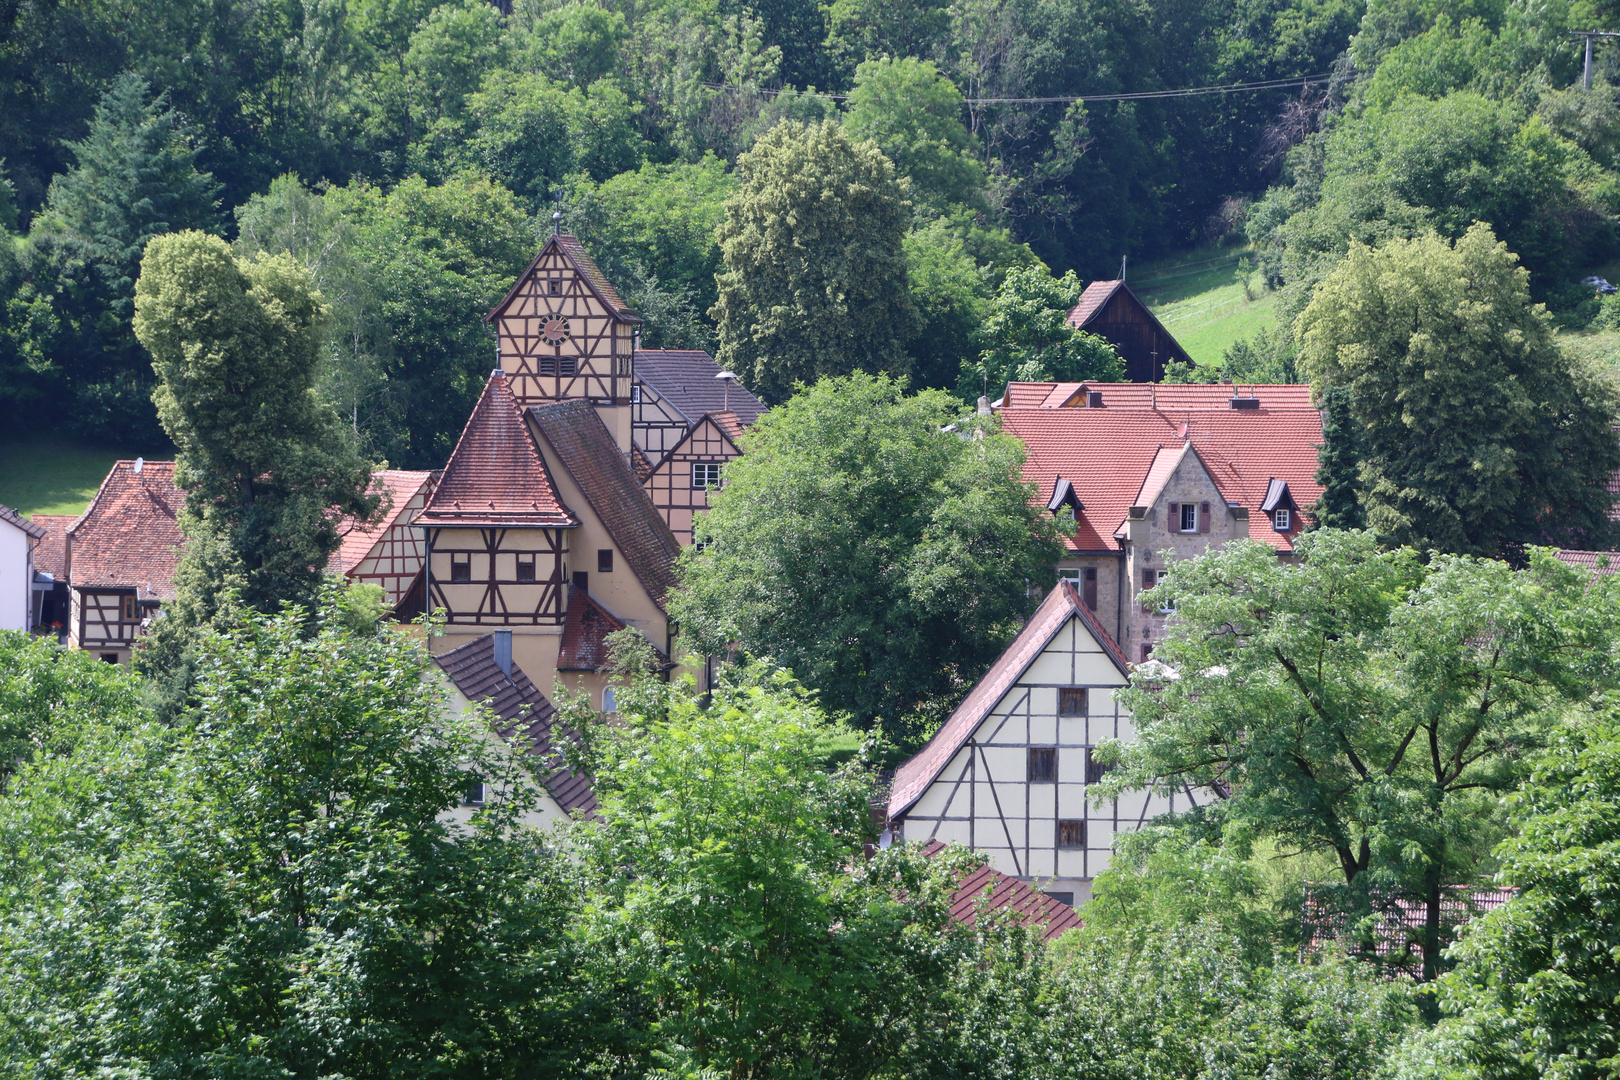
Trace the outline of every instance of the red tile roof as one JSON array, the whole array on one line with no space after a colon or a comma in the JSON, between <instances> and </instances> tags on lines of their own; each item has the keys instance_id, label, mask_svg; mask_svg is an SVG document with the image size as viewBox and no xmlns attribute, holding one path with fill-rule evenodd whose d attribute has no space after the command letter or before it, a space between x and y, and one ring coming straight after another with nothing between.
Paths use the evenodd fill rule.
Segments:
<instances>
[{"instance_id":1,"label":"red tile roof","mask_svg":"<svg viewBox=\"0 0 1620 1080\"><path fill-rule=\"evenodd\" d=\"M1597 574L1606 575L1620 572L1620 552L1604 551L1589 551L1564 549L1557 552L1557 558L1571 565L1583 568Z\"/></svg>"},{"instance_id":2,"label":"red tile roof","mask_svg":"<svg viewBox=\"0 0 1620 1080\"><path fill-rule=\"evenodd\" d=\"M568 771L556 742L559 737L574 737L572 732L555 726L555 708L514 662L509 675L502 671L495 659L492 635L485 635L434 657L435 662L445 671L460 692L472 702L487 704L495 718L494 728L501 737L509 740L520 735L527 741L527 752L544 761L544 786L565 812L591 813L597 804L590 778Z\"/></svg>"},{"instance_id":3,"label":"red tile roof","mask_svg":"<svg viewBox=\"0 0 1620 1080\"><path fill-rule=\"evenodd\" d=\"M1282 408L1313 408L1312 390L1308 384L1156 383L1112 383L1091 381L1068 383L1038 382L1013 382L1008 384L1003 406L1007 408L1088 408L1087 392L1100 393L1103 409L1155 409L1170 414L1190 410L1230 410L1232 398L1259 400L1261 409Z\"/></svg>"},{"instance_id":4,"label":"red tile roof","mask_svg":"<svg viewBox=\"0 0 1620 1080\"><path fill-rule=\"evenodd\" d=\"M12 525L36 541L44 539L45 533L43 529L29 518L6 506L0 504L0 521Z\"/></svg>"},{"instance_id":5,"label":"red tile roof","mask_svg":"<svg viewBox=\"0 0 1620 1080\"><path fill-rule=\"evenodd\" d=\"M681 550L671 531L650 500L628 462L589 400L572 399L531 407L528 412L541 436L552 449L574 482L583 490L589 503L649 595L659 606L675 583L673 562Z\"/></svg>"},{"instance_id":6,"label":"red tile roof","mask_svg":"<svg viewBox=\"0 0 1620 1080\"><path fill-rule=\"evenodd\" d=\"M579 521L562 501L524 421L503 373L496 369L489 380L426 507L418 519L422 524L450 527L506 526L517 527L572 527Z\"/></svg>"},{"instance_id":7,"label":"red tile roof","mask_svg":"<svg viewBox=\"0 0 1620 1080\"><path fill-rule=\"evenodd\" d=\"M173 599L173 574L183 540L176 519L186 496L174 484L174 461L143 461L140 473L135 473L135 461L120 460L113 466L85 513L68 529L68 574L72 587L133 588L142 598Z\"/></svg>"},{"instance_id":8,"label":"red tile roof","mask_svg":"<svg viewBox=\"0 0 1620 1080\"><path fill-rule=\"evenodd\" d=\"M707 415L734 445L743 434L745 430L745 426L736 412L730 411L724 411Z\"/></svg>"},{"instance_id":9,"label":"red tile roof","mask_svg":"<svg viewBox=\"0 0 1620 1080\"><path fill-rule=\"evenodd\" d=\"M598 671L604 668L609 660L605 639L609 634L625 629L626 625L580 587L570 584L568 588L568 604L556 664L559 671ZM663 662L663 652L654 646L654 652Z\"/></svg>"},{"instance_id":10,"label":"red tile roof","mask_svg":"<svg viewBox=\"0 0 1620 1080\"><path fill-rule=\"evenodd\" d=\"M632 444L630 455L630 462L632 469L638 480L644 483L654 470L653 465L639 446Z\"/></svg>"},{"instance_id":11,"label":"red tile roof","mask_svg":"<svg viewBox=\"0 0 1620 1080\"><path fill-rule=\"evenodd\" d=\"M1315 477L1322 438L1320 413L1314 408L1271 407L1253 410L1073 409L1004 409L999 413L1004 431L1021 438L1028 450L1023 479L1036 484L1038 505L1046 505L1059 475L1070 482L1084 507L1067 547L1074 551L1115 550L1114 535L1138 497L1161 449L1177 449L1190 441L1226 501L1251 509L1249 537L1284 551L1292 550L1292 534L1278 534L1259 508L1273 479L1285 481L1299 506L1308 507L1319 499L1322 489Z\"/></svg>"},{"instance_id":12,"label":"red tile roof","mask_svg":"<svg viewBox=\"0 0 1620 1080\"><path fill-rule=\"evenodd\" d=\"M1078 616L1123 676L1129 673L1129 664L1123 652L1068 582L1061 580L1043 601L1029 621L922 750L898 767L894 776L887 807L888 819L893 820L911 808L1017 681L1073 616Z\"/></svg>"},{"instance_id":13,"label":"red tile roof","mask_svg":"<svg viewBox=\"0 0 1620 1080\"><path fill-rule=\"evenodd\" d=\"M953 921L970 926L976 923L982 909L992 913L1009 913L1021 925L1040 929L1042 940L1050 941L1070 929L1080 926L1083 922L1073 907L1043 893L1029 885L981 863L977 869L964 874L952 899L950 916ZM947 845L935 840L924 846L921 853L930 858L948 849Z\"/></svg>"},{"instance_id":14,"label":"red tile roof","mask_svg":"<svg viewBox=\"0 0 1620 1080\"><path fill-rule=\"evenodd\" d=\"M1093 281L1084 290L1076 305L1069 314L1067 321L1069 326L1082 330L1087 323L1125 284L1122 279Z\"/></svg>"},{"instance_id":15,"label":"red tile roof","mask_svg":"<svg viewBox=\"0 0 1620 1080\"><path fill-rule=\"evenodd\" d=\"M383 494L384 514L375 524L361 526L349 517L339 523L340 546L329 559L329 569L336 574L348 574L366 559L381 538L396 525L408 525L410 516L409 505L418 493L431 482L434 473L425 471L377 470L373 473L372 492Z\"/></svg>"},{"instance_id":16,"label":"red tile roof","mask_svg":"<svg viewBox=\"0 0 1620 1080\"><path fill-rule=\"evenodd\" d=\"M35 514L30 519L45 533L34 551L34 562L36 570L50 573L56 581L66 581L66 531L76 519L77 515L57 515Z\"/></svg>"}]
</instances>

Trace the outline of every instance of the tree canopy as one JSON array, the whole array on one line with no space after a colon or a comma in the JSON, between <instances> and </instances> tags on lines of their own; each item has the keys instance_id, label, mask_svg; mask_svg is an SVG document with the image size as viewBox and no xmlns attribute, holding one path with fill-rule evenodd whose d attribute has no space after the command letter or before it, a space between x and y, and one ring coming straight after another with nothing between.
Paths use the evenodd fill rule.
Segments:
<instances>
[{"instance_id":1,"label":"tree canopy","mask_svg":"<svg viewBox=\"0 0 1620 1080\"><path fill-rule=\"evenodd\" d=\"M717 230L725 270L717 276L718 298L714 308L719 343L716 358L723 367L735 371L769 402L782 401L799 381L810 382L826 374L846 375L857 368L904 373L909 364L904 348L916 328L902 243L911 208L893 165L873 143L855 143L837 122L814 124L782 123L738 160L740 187L726 202L726 217Z\"/></svg>"},{"instance_id":2,"label":"tree canopy","mask_svg":"<svg viewBox=\"0 0 1620 1080\"><path fill-rule=\"evenodd\" d=\"M673 596L671 612L704 651L719 656L735 645L754 656L770 657L792 670L829 708L849 713L863 728L881 721L890 733L907 737L941 719L1002 649L1037 603L1026 582L1046 579L1063 552L1055 523L1031 506L1031 489L1020 478L1024 447L938 390L907 395L893 378L860 374L824 379L762 416L695 529L702 547L683 552L680 567L683 588Z\"/></svg>"},{"instance_id":3,"label":"tree canopy","mask_svg":"<svg viewBox=\"0 0 1620 1080\"><path fill-rule=\"evenodd\" d=\"M1554 543L1585 549L1604 548L1610 535L1608 477L1620 464L1620 444L1612 429L1612 393L1558 349L1547 310L1529 300L1528 274L1486 226L1475 226L1454 244L1432 234L1411 240L1395 239L1376 249L1355 244L1344 262L1325 279L1297 323L1303 367L1320 397L1328 394L1347 425L1333 427L1334 437L1354 439L1354 456L1335 446L1334 469L1357 468L1353 484L1369 525L1393 544L1492 556L1524 543ZM1342 475L1330 479L1330 487L1351 482Z\"/></svg>"},{"instance_id":4,"label":"tree canopy","mask_svg":"<svg viewBox=\"0 0 1620 1080\"><path fill-rule=\"evenodd\" d=\"M1423 979L1437 975L1443 946L1439 914L1445 887L1472 884L1491 870L1490 850L1501 834L1501 798L1517 785L1526 755L1547 743L1565 711L1614 681L1607 659L1615 634L1611 578L1597 582L1538 548L1523 571L1494 560L1439 555L1426 564L1410 549L1379 550L1371 534L1324 529L1300 537L1300 563L1281 562L1271 548L1248 540L1175 565L1146 602L1176 608L1153 662L1137 669L1122 700L1132 712L1138 740L1118 747L1123 768L1109 778L1110 787L1202 791L1204 828L1237 837L1274 837L1298 849L1325 851L1337 862L1346 910L1361 911L1398 898L1418 903L1427 913L1418 951Z\"/></svg>"}]
</instances>

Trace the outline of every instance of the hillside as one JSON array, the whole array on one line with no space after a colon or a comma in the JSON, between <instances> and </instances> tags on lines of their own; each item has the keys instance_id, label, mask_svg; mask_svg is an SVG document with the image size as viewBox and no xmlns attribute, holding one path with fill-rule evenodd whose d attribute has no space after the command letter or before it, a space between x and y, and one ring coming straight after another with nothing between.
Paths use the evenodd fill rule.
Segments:
<instances>
[{"instance_id":1,"label":"hillside","mask_svg":"<svg viewBox=\"0 0 1620 1080\"><path fill-rule=\"evenodd\" d=\"M1236 276L1242 262L1253 254L1245 244L1205 245L1130 269L1128 280L1131 285L1198 364L1218 361L1229 346L1274 323L1276 295L1267 291L1251 299Z\"/></svg>"}]
</instances>

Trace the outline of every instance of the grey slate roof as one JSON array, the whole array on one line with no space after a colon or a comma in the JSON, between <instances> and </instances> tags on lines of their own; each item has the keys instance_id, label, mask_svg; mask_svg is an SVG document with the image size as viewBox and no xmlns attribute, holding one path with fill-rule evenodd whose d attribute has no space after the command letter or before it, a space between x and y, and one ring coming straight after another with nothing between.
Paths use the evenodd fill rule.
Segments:
<instances>
[{"instance_id":1,"label":"grey slate roof","mask_svg":"<svg viewBox=\"0 0 1620 1080\"><path fill-rule=\"evenodd\" d=\"M549 793L565 812L593 813L597 804L590 778L567 771L555 739L572 736L571 732L554 726L555 708L514 662L509 676L503 672L495 660L493 634L487 634L433 657L459 690L471 702L487 704L494 716L496 733L508 740L519 734L527 740L529 753L543 760L539 772Z\"/></svg>"},{"instance_id":2,"label":"grey slate roof","mask_svg":"<svg viewBox=\"0 0 1620 1080\"><path fill-rule=\"evenodd\" d=\"M639 350L634 353L635 375L683 414L689 425L694 424L706 413L734 412L744 427L751 426L766 408L750 391L735 383L727 389L715 376L722 370L707 352L700 350Z\"/></svg>"}]
</instances>

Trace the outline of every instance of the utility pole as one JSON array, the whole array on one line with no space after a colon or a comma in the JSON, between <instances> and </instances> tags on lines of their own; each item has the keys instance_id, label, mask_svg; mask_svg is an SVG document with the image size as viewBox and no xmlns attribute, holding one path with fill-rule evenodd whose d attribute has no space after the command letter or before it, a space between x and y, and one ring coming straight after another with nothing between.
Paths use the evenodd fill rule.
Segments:
<instances>
[{"instance_id":1,"label":"utility pole","mask_svg":"<svg viewBox=\"0 0 1620 1080\"><path fill-rule=\"evenodd\" d=\"M1584 60L1583 89L1590 89L1593 52L1593 39L1601 37L1620 37L1620 32L1600 31L1571 31L1572 36L1582 37L1584 41Z\"/></svg>"}]
</instances>

